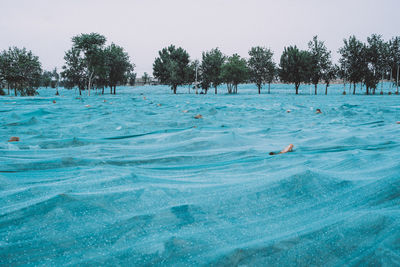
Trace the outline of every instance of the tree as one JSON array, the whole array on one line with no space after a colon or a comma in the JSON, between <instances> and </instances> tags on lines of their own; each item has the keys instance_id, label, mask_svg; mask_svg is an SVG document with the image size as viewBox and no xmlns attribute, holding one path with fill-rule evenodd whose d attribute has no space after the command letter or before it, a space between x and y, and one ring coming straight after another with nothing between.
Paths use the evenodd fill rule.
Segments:
<instances>
[{"instance_id":1,"label":"tree","mask_svg":"<svg viewBox=\"0 0 400 267\"><path fill-rule=\"evenodd\" d=\"M364 70L363 72L364 82L366 86L366 93L369 94L369 88L373 89L373 95L380 80L384 75L385 68L386 62L386 45L381 36L376 34L374 34L367 38L367 44L364 49L364 55L363 53L364 63Z\"/></svg>"},{"instance_id":2,"label":"tree","mask_svg":"<svg viewBox=\"0 0 400 267\"><path fill-rule=\"evenodd\" d=\"M58 86L59 80L59 75L57 71L57 70L56 66L51 73L51 80L50 87L52 88L56 88Z\"/></svg>"},{"instance_id":3,"label":"tree","mask_svg":"<svg viewBox=\"0 0 400 267\"><path fill-rule=\"evenodd\" d=\"M144 85L148 83L150 78L148 74L145 72L144 73L142 77L142 80L144 84Z\"/></svg>"},{"instance_id":4,"label":"tree","mask_svg":"<svg viewBox=\"0 0 400 267\"><path fill-rule=\"evenodd\" d=\"M59 85L60 76L58 72L56 67L55 67L52 72L52 79L51 86L52 88L56 88L56 95L59 95L58 89Z\"/></svg>"},{"instance_id":5,"label":"tree","mask_svg":"<svg viewBox=\"0 0 400 267\"><path fill-rule=\"evenodd\" d=\"M340 62L343 68L346 72L346 77L349 82L353 84L353 94L355 94L356 84L362 82L365 72L365 45L354 36L350 36L348 40L344 39L344 46L338 50L341 55Z\"/></svg>"},{"instance_id":6,"label":"tree","mask_svg":"<svg viewBox=\"0 0 400 267\"><path fill-rule=\"evenodd\" d=\"M111 94L116 94L116 86L127 82L130 74L134 68L134 64L130 63L128 55L123 48L113 43L104 49L104 46L106 41L105 37L97 33L92 33L88 34L81 34L72 38L73 45L71 49L67 51L64 57L65 61L61 75L63 78L63 84L68 88L78 87L80 94L82 90L88 89L88 93L90 96L90 90L94 85L97 89L102 88L102 94L104 94L104 87L109 86Z\"/></svg>"},{"instance_id":7,"label":"tree","mask_svg":"<svg viewBox=\"0 0 400 267\"><path fill-rule=\"evenodd\" d=\"M94 78L102 64L99 64L100 61L104 59L103 56L102 50L105 44L106 40L104 36L97 33L92 33L88 34L83 34L76 36L72 37L73 47L83 56L82 59L85 64L86 70L86 75L88 93L90 96L90 92Z\"/></svg>"},{"instance_id":8,"label":"tree","mask_svg":"<svg viewBox=\"0 0 400 267\"><path fill-rule=\"evenodd\" d=\"M222 65L221 76L223 81L227 84L228 92L229 94L233 93L237 94L237 90L238 84L245 82L248 78L248 72L247 63L245 59L240 57L238 54L234 54L230 57L228 57L227 61Z\"/></svg>"},{"instance_id":9,"label":"tree","mask_svg":"<svg viewBox=\"0 0 400 267\"><path fill-rule=\"evenodd\" d=\"M294 83L295 85L296 94L298 94L299 87L302 82L307 83L310 81L310 72L311 56L308 51L300 50L295 46L290 46L284 49L283 53L281 56L280 63L279 76L281 80L286 83Z\"/></svg>"},{"instance_id":10,"label":"tree","mask_svg":"<svg viewBox=\"0 0 400 267\"><path fill-rule=\"evenodd\" d=\"M6 82L4 73L3 72L3 58L1 52L0 55L0 95L5 95L4 91L3 90L4 87Z\"/></svg>"},{"instance_id":11,"label":"tree","mask_svg":"<svg viewBox=\"0 0 400 267\"><path fill-rule=\"evenodd\" d=\"M122 84L127 82L129 73L133 71L134 65L130 63L128 54L124 50L123 48L113 43L105 49L105 54L106 60L105 60L108 72L108 81L111 91L113 87L114 89L113 94L116 95L116 87L118 84Z\"/></svg>"},{"instance_id":12,"label":"tree","mask_svg":"<svg viewBox=\"0 0 400 267\"><path fill-rule=\"evenodd\" d=\"M80 96L82 94L81 91L85 89L87 73L86 72L86 65L83 59L80 55L80 50L74 47L67 51L64 57L65 63L62 68L61 76L64 80L63 81L64 87L70 89L76 86L78 87Z\"/></svg>"},{"instance_id":13,"label":"tree","mask_svg":"<svg viewBox=\"0 0 400 267\"><path fill-rule=\"evenodd\" d=\"M29 51L24 48L20 49L16 47L10 47L7 51L3 51L0 56L1 60L0 66L1 70L0 71L2 78L8 83L9 87L13 88L15 96L17 96L17 92L19 92L21 96L32 95L36 95L36 90L40 85L41 75L42 73L41 64L38 57L34 55L31 51Z\"/></svg>"},{"instance_id":14,"label":"tree","mask_svg":"<svg viewBox=\"0 0 400 267\"><path fill-rule=\"evenodd\" d=\"M331 58L331 52L328 50L323 41L319 41L317 36L314 36L312 41L308 42L309 51L311 55L311 81L313 85L314 83L315 89L315 95L317 95L317 86L320 81L323 77L323 72L329 72L328 68L332 65Z\"/></svg>"},{"instance_id":15,"label":"tree","mask_svg":"<svg viewBox=\"0 0 400 267\"><path fill-rule=\"evenodd\" d=\"M400 36L396 37L394 37L390 40L388 45L389 47L389 63L391 70L390 75L390 79L396 86L396 94L400 93L399 92L399 79L400 59Z\"/></svg>"},{"instance_id":16,"label":"tree","mask_svg":"<svg viewBox=\"0 0 400 267\"><path fill-rule=\"evenodd\" d=\"M336 78L339 71L339 67L330 63L328 65L324 67L324 70L321 77L323 81L324 81L326 86L325 89L325 94L326 96L328 92L328 88L330 84L330 81Z\"/></svg>"},{"instance_id":17,"label":"tree","mask_svg":"<svg viewBox=\"0 0 400 267\"><path fill-rule=\"evenodd\" d=\"M153 73L154 77L159 79L160 83L172 86L171 89L176 95L177 86L185 84L187 81L187 76L189 65L189 54L181 47L177 48L173 45L170 46L159 51L159 57L154 60L153 67Z\"/></svg>"},{"instance_id":18,"label":"tree","mask_svg":"<svg viewBox=\"0 0 400 267\"><path fill-rule=\"evenodd\" d=\"M49 71L43 71L43 73L41 75L41 86L46 88L50 86L51 84L52 73Z\"/></svg>"},{"instance_id":19,"label":"tree","mask_svg":"<svg viewBox=\"0 0 400 267\"><path fill-rule=\"evenodd\" d=\"M128 75L128 83L130 86L134 86L136 82L136 78L137 74L132 71L130 71Z\"/></svg>"},{"instance_id":20,"label":"tree","mask_svg":"<svg viewBox=\"0 0 400 267\"><path fill-rule=\"evenodd\" d=\"M248 65L250 78L251 81L256 83L258 90L258 92L260 95L262 86L267 82L270 84L271 83L275 73L275 64L272 58L274 53L270 49L262 47L256 46L258 47L252 47L249 52L250 57L248 61Z\"/></svg>"},{"instance_id":21,"label":"tree","mask_svg":"<svg viewBox=\"0 0 400 267\"><path fill-rule=\"evenodd\" d=\"M217 88L222 82L221 76L222 66L224 63L226 58L218 48L215 48L210 51L202 53L202 62L200 66L202 88L206 90L206 93L211 84L215 89L215 94L217 94Z\"/></svg>"}]
</instances>

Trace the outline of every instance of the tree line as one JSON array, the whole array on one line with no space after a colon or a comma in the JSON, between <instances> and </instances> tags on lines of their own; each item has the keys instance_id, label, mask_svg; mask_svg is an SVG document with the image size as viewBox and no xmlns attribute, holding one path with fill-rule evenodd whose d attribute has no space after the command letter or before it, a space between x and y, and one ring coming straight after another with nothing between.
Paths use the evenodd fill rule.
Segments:
<instances>
[{"instance_id":1,"label":"tree line","mask_svg":"<svg viewBox=\"0 0 400 267\"><path fill-rule=\"evenodd\" d=\"M390 80L397 88L395 94L399 94L400 37L394 37L386 43L380 35L374 34L367 38L367 42L363 43L354 36L344 39L344 44L339 50L340 57L339 64L333 64L331 56L331 52L321 40L316 36L308 43L308 49L302 50L295 46L285 47L280 58L279 67L273 60L273 53L269 48L257 46L250 49L248 59L243 58L236 54L227 57L217 48L202 53L202 61L190 61L189 55L183 48L172 45L161 50L153 65L153 75L163 84L169 85L175 94L178 86L187 85L193 85L197 88L201 88L206 95L210 87L214 87L217 95L217 86L226 83L228 94L237 94L238 83L256 83L259 95L264 85L268 84L268 94L270 90L270 85L274 80L294 85L295 93L298 95L300 84L313 84L317 95L318 84L325 83L325 94L327 94L329 85L333 80L342 79L344 86L343 94L346 94L346 84L353 85L353 94L356 94L356 85L360 83L360 88L365 89L366 94L375 94L378 84L382 81L381 94L384 80Z\"/></svg>"},{"instance_id":2,"label":"tree line","mask_svg":"<svg viewBox=\"0 0 400 267\"><path fill-rule=\"evenodd\" d=\"M0 94L6 94L2 89L8 87L8 95L12 89L15 95L19 94L23 96L28 95L35 95L37 90L40 86L56 88L60 85L67 89L78 88L80 96L83 90L87 90L88 94L94 89L100 89L103 95L106 87L110 87L110 94L116 94L116 85L134 84L137 75L133 72L135 64L131 63L128 55L122 47L112 43L108 46L105 45L106 41L106 37L97 33L76 35L72 39L72 47L65 54L64 58L65 62L60 73L58 73L56 68L52 71L43 71L38 57L31 52L24 48L11 47L0 54Z\"/></svg>"},{"instance_id":3,"label":"tree line","mask_svg":"<svg viewBox=\"0 0 400 267\"><path fill-rule=\"evenodd\" d=\"M266 84L270 94L270 84L277 81L294 85L295 92L297 95L301 84L315 85L314 93L317 94L318 84L325 83L325 94L327 94L329 85L333 80L342 79L346 94L346 85L352 86L355 95L357 85L368 94L375 94L381 81L381 95L384 80L388 80L397 87L395 94L399 94L400 37L394 37L388 41L384 41L381 35L373 34L364 43L353 36L343 40L343 45L338 51L340 58L338 64L332 63L331 52L316 35L308 44L308 49L302 50L295 46L285 47L281 55L279 65L274 62L273 53L269 48L258 46L250 48L247 59L236 54L227 57L217 48L202 53L201 60L190 60L189 54L182 48L171 45L160 50L153 64L153 76L162 84L169 85L176 95L178 86L187 85L206 94L211 88L217 95L219 86L226 84L228 94L237 94L239 83L256 83L259 95ZM61 86L68 89L77 88L81 95L83 90L89 93L96 88L103 94L106 87L110 88L110 94L116 94L117 85L134 85L136 80L135 66L130 60L129 56L122 47L112 43L106 47L106 37L97 33L76 35L72 38L72 48L65 52L64 64L59 74L56 68L51 71L42 70L39 58L25 48L10 47L0 53L0 94L5 94L4 89L8 89L8 95L13 90L15 95L34 95L39 86L57 88ZM146 73L141 77L144 84L151 82L151 77Z\"/></svg>"}]
</instances>

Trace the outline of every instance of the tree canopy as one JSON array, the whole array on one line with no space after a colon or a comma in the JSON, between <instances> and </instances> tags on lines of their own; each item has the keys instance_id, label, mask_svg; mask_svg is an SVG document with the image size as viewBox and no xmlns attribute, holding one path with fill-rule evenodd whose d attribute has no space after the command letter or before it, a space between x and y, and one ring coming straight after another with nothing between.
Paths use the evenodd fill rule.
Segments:
<instances>
[{"instance_id":1,"label":"tree canopy","mask_svg":"<svg viewBox=\"0 0 400 267\"><path fill-rule=\"evenodd\" d=\"M312 41L309 42L308 45L311 58L311 62L310 74L311 82L315 87L315 94L317 94L317 86L320 81L324 78L328 78L330 73L332 75L331 69L332 71L331 65L332 67L331 56L331 52L328 50L323 41L319 41L317 36L314 36Z\"/></svg>"},{"instance_id":2,"label":"tree canopy","mask_svg":"<svg viewBox=\"0 0 400 267\"><path fill-rule=\"evenodd\" d=\"M222 70L222 67L224 63L226 58L218 48L214 48L209 51L202 53L202 61L200 66L202 85L203 88L206 88L207 93L208 88L212 86L215 88L215 94L217 94L217 88L222 82L221 74Z\"/></svg>"},{"instance_id":3,"label":"tree canopy","mask_svg":"<svg viewBox=\"0 0 400 267\"><path fill-rule=\"evenodd\" d=\"M89 34L83 34L72 37L73 44L71 49L67 51L64 57L65 63L61 74L64 80L64 85L68 88L78 87L81 95L81 91L87 89L90 96L90 90L94 84L97 88L101 88L104 94L104 87L110 86L110 93L116 94L116 85L127 83L129 78L134 68L134 64L131 64L129 57L122 47L113 43L105 48L106 38L98 33L91 33Z\"/></svg>"},{"instance_id":4,"label":"tree canopy","mask_svg":"<svg viewBox=\"0 0 400 267\"><path fill-rule=\"evenodd\" d=\"M296 94L298 94L298 90L301 83L310 83L311 64L312 58L310 52L304 50L300 50L295 46L288 46L290 47L285 47L280 59L280 63L279 76L281 80L286 83L294 83L295 85Z\"/></svg>"},{"instance_id":5,"label":"tree canopy","mask_svg":"<svg viewBox=\"0 0 400 267\"><path fill-rule=\"evenodd\" d=\"M249 70L250 80L256 84L258 89L258 92L260 95L263 84L267 83L271 83L275 75L275 64L272 58L274 53L270 49L258 46L256 47L252 47L248 53L250 57L248 61L248 66Z\"/></svg>"},{"instance_id":6,"label":"tree canopy","mask_svg":"<svg viewBox=\"0 0 400 267\"><path fill-rule=\"evenodd\" d=\"M176 94L177 86L185 84L187 81L189 69L190 68L189 63L189 55L184 49L180 47L177 48L173 45L169 45L171 46L162 49L159 53L159 57L156 58L153 64L153 73L154 77L159 79L162 84L170 85L172 90L174 94Z\"/></svg>"},{"instance_id":7,"label":"tree canopy","mask_svg":"<svg viewBox=\"0 0 400 267\"><path fill-rule=\"evenodd\" d=\"M121 46L116 45L113 43L105 49L105 57L106 71L108 79L108 84L110 88L114 88L113 94L116 94L116 86L119 84L127 83L129 74L133 70L134 66L130 62L129 56L124 50Z\"/></svg>"},{"instance_id":8,"label":"tree canopy","mask_svg":"<svg viewBox=\"0 0 400 267\"><path fill-rule=\"evenodd\" d=\"M39 58L25 48L10 47L8 50L4 50L0 55L0 72L2 77L14 91L15 97L18 93L23 96L32 95L36 95L36 90L40 85L42 73L41 64L39 61Z\"/></svg>"},{"instance_id":9,"label":"tree canopy","mask_svg":"<svg viewBox=\"0 0 400 267\"><path fill-rule=\"evenodd\" d=\"M245 82L248 78L249 71L248 71L246 59L242 58L237 54L233 54L233 55L227 58L226 62L222 65L221 76L223 81L227 84L228 92L230 94L232 93L237 94L237 90L238 84Z\"/></svg>"}]
</instances>

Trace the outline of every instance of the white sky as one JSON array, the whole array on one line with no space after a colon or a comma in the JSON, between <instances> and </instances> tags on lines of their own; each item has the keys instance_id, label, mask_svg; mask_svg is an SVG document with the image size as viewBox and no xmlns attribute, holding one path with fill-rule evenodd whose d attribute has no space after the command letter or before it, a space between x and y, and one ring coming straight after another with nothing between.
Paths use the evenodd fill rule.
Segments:
<instances>
[{"instance_id":1,"label":"white sky","mask_svg":"<svg viewBox=\"0 0 400 267\"><path fill-rule=\"evenodd\" d=\"M332 51L334 60L339 59L336 52L346 38L353 34L364 41L372 33L382 34L385 39L400 35L400 23L399 19L400 1L396 0L274 0L204 0L200 1L184 0L116 0L112 1L98 0L0 0L0 50L6 49L10 46L26 47L39 56L44 68L49 69L62 66L64 53L71 47L71 37L81 33L97 32L107 36L108 43L113 42L124 47L136 66L135 70L140 76L145 72L152 74L152 64L160 49L171 44L181 46L188 51L192 59L200 59L202 51L218 47L227 55L237 53L246 57L250 47L258 45L269 47L274 51L277 64L284 46L296 45L305 50L308 41L312 39L313 35L318 35Z\"/></svg>"}]
</instances>

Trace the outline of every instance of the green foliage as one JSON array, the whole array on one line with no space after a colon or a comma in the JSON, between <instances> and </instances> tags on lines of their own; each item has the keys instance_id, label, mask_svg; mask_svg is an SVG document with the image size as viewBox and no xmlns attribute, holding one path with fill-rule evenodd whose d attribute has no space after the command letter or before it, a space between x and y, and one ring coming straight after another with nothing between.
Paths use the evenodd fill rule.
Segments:
<instances>
[{"instance_id":1,"label":"green foliage","mask_svg":"<svg viewBox=\"0 0 400 267\"><path fill-rule=\"evenodd\" d=\"M227 84L228 92L229 94L233 93L237 94L237 88L238 84L245 82L248 78L249 71L247 67L247 63L245 59L240 57L238 54L234 54L226 60L222 67L221 74L222 80Z\"/></svg>"},{"instance_id":2,"label":"green foliage","mask_svg":"<svg viewBox=\"0 0 400 267\"><path fill-rule=\"evenodd\" d=\"M86 65L83 59L80 54L80 50L74 47L67 51L64 57L65 63L63 67L63 71L61 72L61 76L64 80L64 86L69 89L70 89L76 86L78 87L80 92L85 89L86 85L87 77L87 70Z\"/></svg>"},{"instance_id":3,"label":"green foliage","mask_svg":"<svg viewBox=\"0 0 400 267\"><path fill-rule=\"evenodd\" d=\"M57 70L57 68L54 68L51 74L52 76L52 78L51 87L54 88L57 86L58 86L60 80L60 76Z\"/></svg>"},{"instance_id":4,"label":"green foliage","mask_svg":"<svg viewBox=\"0 0 400 267\"><path fill-rule=\"evenodd\" d=\"M399 71L400 65L400 36L396 37L393 37L388 43L388 64L390 68L390 77L392 78L393 82L397 87L397 92L398 94L399 79L399 75L400 69Z\"/></svg>"},{"instance_id":5,"label":"green foliage","mask_svg":"<svg viewBox=\"0 0 400 267\"><path fill-rule=\"evenodd\" d=\"M42 75L41 76L41 83L40 85L47 88L48 87L51 85L52 73L49 71L43 71Z\"/></svg>"},{"instance_id":6,"label":"green foliage","mask_svg":"<svg viewBox=\"0 0 400 267\"><path fill-rule=\"evenodd\" d=\"M105 37L97 33L92 33L88 34L83 34L76 36L72 37L73 46L71 52L73 49L72 55L76 58L73 60L78 60L80 65L84 67L83 72L79 70L79 75L84 75L84 79L86 83L86 87L89 91L89 96L94 79L100 74L104 74L105 56L103 50L106 41ZM69 65L66 58L66 69L73 67ZM81 90L83 89L80 83L75 83Z\"/></svg>"},{"instance_id":7,"label":"green foliage","mask_svg":"<svg viewBox=\"0 0 400 267\"><path fill-rule=\"evenodd\" d=\"M322 74L322 80L325 82L326 86L325 90L325 94L327 94L328 88L330 84L330 82L336 78L338 76L339 68L337 65L333 65L331 62L327 65L326 65Z\"/></svg>"},{"instance_id":8,"label":"green foliage","mask_svg":"<svg viewBox=\"0 0 400 267\"><path fill-rule=\"evenodd\" d=\"M144 84L144 85L149 83L150 77L147 73L148 72L144 72L143 77L142 75L142 80Z\"/></svg>"},{"instance_id":9,"label":"green foliage","mask_svg":"<svg viewBox=\"0 0 400 267\"><path fill-rule=\"evenodd\" d=\"M25 48L21 49L14 47L10 47L7 51L3 51L0 56L0 67L1 79L5 81L10 87L14 89L15 96L18 92L23 96L36 94L36 89L40 86L42 70L41 68L41 64L38 57L34 55L31 51L27 51Z\"/></svg>"},{"instance_id":10,"label":"green foliage","mask_svg":"<svg viewBox=\"0 0 400 267\"><path fill-rule=\"evenodd\" d=\"M248 65L250 77L251 82L255 82L258 88L258 93L261 94L261 87L266 83L271 83L274 78L276 72L275 71L276 68L272 58L274 53L269 49L261 47L252 47L249 53L250 57L248 61Z\"/></svg>"},{"instance_id":11,"label":"green foliage","mask_svg":"<svg viewBox=\"0 0 400 267\"><path fill-rule=\"evenodd\" d=\"M89 34L82 34L72 38L73 45L71 49L67 51L64 57L65 61L61 75L64 79L63 83L66 88L78 87L81 95L81 90L88 89L90 94L90 88L94 85L98 88L102 88L104 93L104 87L109 86L111 93L116 93L116 86L127 82L132 78L131 74L135 65L130 63L128 55L123 48L113 43L109 46L104 48L106 38L98 33L91 33Z\"/></svg>"},{"instance_id":12,"label":"green foliage","mask_svg":"<svg viewBox=\"0 0 400 267\"><path fill-rule=\"evenodd\" d=\"M323 41L319 41L317 36L314 36L312 41L308 43L309 50L311 57L311 63L310 74L311 82L315 87L315 94L317 94L317 86L320 81L324 77L324 73L326 73L325 77L329 77L329 72L332 65L331 58L331 52L328 50Z\"/></svg>"},{"instance_id":13,"label":"green foliage","mask_svg":"<svg viewBox=\"0 0 400 267\"><path fill-rule=\"evenodd\" d=\"M384 75L385 68L387 68L387 46L383 40L381 35L374 34L367 38L367 45L365 46L364 57L364 82L367 88L367 95L368 93L368 89L372 88L374 94L376 88L379 81Z\"/></svg>"},{"instance_id":14,"label":"green foliage","mask_svg":"<svg viewBox=\"0 0 400 267\"><path fill-rule=\"evenodd\" d=\"M311 65L312 57L309 51L300 50L295 46L288 46L290 47L285 47L280 59L280 63L279 76L281 80L286 83L294 83L295 85L296 94L298 94L298 89L301 83L310 83Z\"/></svg>"},{"instance_id":15,"label":"green foliage","mask_svg":"<svg viewBox=\"0 0 400 267\"><path fill-rule=\"evenodd\" d=\"M185 84L187 81L189 69L189 54L181 47L177 48L173 45L170 46L159 51L159 57L156 58L153 64L153 73L154 77L159 79L162 84L170 85L175 95L176 93L177 86Z\"/></svg>"},{"instance_id":16,"label":"green foliage","mask_svg":"<svg viewBox=\"0 0 400 267\"><path fill-rule=\"evenodd\" d=\"M136 76L138 75L131 70L128 74L127 76L128 78L128 83L130 86L134 86L136 82Z\"/></svg>"},{"instance_id":17,"label":"green foliage","mask_svg":"<svg viewBox=\"0 0 400 267\"><path fill-rule=\"evenodd\" d=\"M215 48L210 51L202 53L202 62L200 66L202 88L207 92L208 88L212 86L215 88L215 94L217 94L217 88L222 82L221 74L222 68L226 58L218 48Z\"/></svg>"},{"instance_id":18,"label":"green foliage","mask_svg":"<svg viewBox=\"0 0 400 267\"><path fill-rule=\"evenodd\" d=\"M106 65L105 71L107 74L108 79L108 83L110 87L114 87L114 94L115 94L117 84L122 84L127 82L129 73L133 70L134 66L130 63L128 54L124 50L123 48L112 43L111 45L107 47L104 51L105 59L105 67Z\"/></svg>"},{"instance_id":19,"label":"green foliage","mask_svg":"<svg viewBox=\"0 0 400 267\"><path fill-rule=\"evenodd\" d=\"M344 73L343 77L351 83L355 84L363 81L364 73L366 68L365 49L365 45L354 36L350 36L348 40L344 39L344 46L338 50L341 55L341 57L339 61L342 69ZM355 94L355 91L352 92Z\"/></svg>"}]
</instances>

